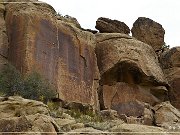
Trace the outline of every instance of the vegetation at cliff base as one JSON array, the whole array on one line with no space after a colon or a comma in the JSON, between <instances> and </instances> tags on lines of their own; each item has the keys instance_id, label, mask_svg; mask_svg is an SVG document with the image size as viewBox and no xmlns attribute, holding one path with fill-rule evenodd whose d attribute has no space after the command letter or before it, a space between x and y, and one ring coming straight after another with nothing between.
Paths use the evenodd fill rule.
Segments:
<instances>
[{"instance_id":1,"label":"vegetation at cliff base","mask_svg":"<svg viewBox=\"0 0 180 135\"><path fill-rule=\"evenodd\" d=\"M44 77L37 72L33 72L24 76L13 66L10 64L8 64L4 66L0 73L0 91L1 95L8 96L13 96L18 95L23 97L24 98L42 101L45 102L53 98L55 98L56 94L55 89Z\"/></svg>"}]
</instances>

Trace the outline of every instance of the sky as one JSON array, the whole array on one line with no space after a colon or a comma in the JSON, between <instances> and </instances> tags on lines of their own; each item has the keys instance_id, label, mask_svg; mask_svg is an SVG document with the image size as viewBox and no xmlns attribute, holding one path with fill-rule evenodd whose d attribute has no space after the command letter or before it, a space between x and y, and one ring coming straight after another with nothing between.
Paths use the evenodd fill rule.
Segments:
<instances>
[{"instance_id":1,"label":"sky","mask_svg":"<svg viewBox=\"0 0 180 135\"><path fill-rule=\"evenodd\" d=\"M47 3L53 6L57 12L63 15L69 15L76 18L82 27L86 29L95 29L96 22L97 18L102 17L106 17L114 20L115 19L124 22L128 25L130 29L132 28L133 24L138 17L147 17L161 24L165 30L165 43L171 47L178 46L180 46L180 0L40 0Z\"/></svg>"}]
</instances>

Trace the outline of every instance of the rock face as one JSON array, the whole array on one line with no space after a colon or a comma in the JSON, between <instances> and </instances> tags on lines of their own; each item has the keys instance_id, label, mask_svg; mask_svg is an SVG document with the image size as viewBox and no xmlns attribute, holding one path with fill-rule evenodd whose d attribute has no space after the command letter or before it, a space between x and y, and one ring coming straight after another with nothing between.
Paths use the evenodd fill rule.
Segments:
<instances>
[{"instance_id":1,"label":"rock face","mask_svg":"<svg viewBox=\"0 0 180 135\"><path fill-rule=\"evenodd\" d=\"M57 124L55 122L49 115L49 111L46 105L40 102L26 99L24 99L20 97L7 97L9 98L4 97L0 97L0 132L24 132L24 134L27 132L54 132L52 133L48 133L48 135L56 135L59 130L59 128Z\"/></svg>"},{"instance_id":2,"label":"rock face","mask_svg":"<svg viewBox=\"0 0 180 135\"><path fill-rule=\"evenodd\" d=\"M26 74L33 72L34 70L43 75L54 85L58 93L57 98L53 99L55 104L49 102L50 109L43 103L36 101L24 99L20 97L0 97L0 132L19 132L26 134L29 132L39 132L33 134L40 134L47 131L49 135L55 135L61 132L92 134L96 133L101 134L113 132L138 132L148 134L144 132L162 132L174 130L179 132L180 122L180 115L179 111L180 107L179 93L180 85L180 46L164 52L164 49L158 52L159 58L157 56L155 51L159 51L164 43L164 30L161 25L147 18L139 18L134 24L132 31L133 37L129 36L130 31L128 27L125 23L119 21L101 17L97 21L96 27L100 32L88 29L83 29L75 18L68 16L63 17L57 14L50 5L32 0L5 0L5 4L0 4L0 68L8 61L14 65L21 73ZM169 100L178 109L174 108L169 102L163 102ZM94 111L98 111L97 116ZM12 3L14 2L23 2L21 3Z\"/></svg>"},{"instance_id":3,"label":"rock face","mask_svg":"<svg viewBox=\"0 0 180 135\"><path fill-rule=\"evenodd\" d=\"M169 94L172 105L173 105L177 108L180 109L180 90L179 92L180 86L180 47L175 47L167 51L161 55L160 60L161 64L167 79L172 89L171 90Z\"/></svg>"},{"instance_id":4,"label":"rock face","mask_svg":"<svg viewBox=\"0 0 180 135\"><path fill-rule=\"evenodd\" d=\"M160 104L159 104L154 107L155 115L155 121L156 125L169 129L173 128L177 128L173 130L180 131L180 112L174 107L169 103L171 102L164 102Z\"/></svg>"},{"instance_id":5,"label":"rock face","mask_svg":"<svg viewBox=\"0 0 180 135\"><path fill-rule=\"evenodd\" d=\"M140 17L134 22L133 27L131 31L132 32L132 36L139 40L152 46L155 51L156 51L160 50L165 43L164 44L164 39L165 31L161 24L158 23L148 18L142 17Z\"/></svg>"},{"instance_id":6,"label":"rock face","mask_svg":"<svg viewBox=\"0 0 180 135\"><path fill-rule=\"evenodd\" d=\"M6 27L4 18L5 6L2 4L0 4L0 70L4 64L7 63L8 47L8 38L6 34Z\"/></svg>"},{"instance_id":7,"label":"rock face","mask_svg":"<svg viewBox=\"0 0 180 135\"><path fill-rule=\"evenodd\" d=\"M98 29L100 33L118 33L129 34L130 32L130 30L128 26L123 22L121 22L117 20L112 20L108 18L106 18L100 17L96 22L96 29Z\"/></svg>"},{"instance_id":8,"label":"rock face","mask_svg":"<svg viewBox=\"0 0 180 135\"><path fill-rule=\"evenodd\" d=\"M109 108L117 110L119 114L124 114L128 116L142 116L144 112L145 107L140 103L136 101L138 101L150 104L150 105L154 105L167 99L167 91L166 86L168 86L163 73L158 62L158 59L152 47L133 38L127 35L123 34L117 34L96 34L96 40L97 44L96 49L98 64L101 76L99 92L100 101L101 105L101 109L105 109Z\"/></svg>"},{"instance_id":9,"label":"rock face","mask_svg":"<svg viewBox=\"0 0 180 135\"><path fill-rule=\"evenodd\" d=\"M93 34L88 32L83 31L74 26L69 23L57 19L55 11L52 7L46 4L42 3L33 3L15 4L11 3L6 6L6 23L9 41L9 49L8 60L12 63L23 73L27 73L36 70L43 74L51 83L55 85L59 94L59 98L65 101L70 102L74 102L91 105L94 109L98 109L97 89L98 85L99 73L97 66L96 57L94 49L95 45L95 38Z\"/></svg>"}]
</instances>

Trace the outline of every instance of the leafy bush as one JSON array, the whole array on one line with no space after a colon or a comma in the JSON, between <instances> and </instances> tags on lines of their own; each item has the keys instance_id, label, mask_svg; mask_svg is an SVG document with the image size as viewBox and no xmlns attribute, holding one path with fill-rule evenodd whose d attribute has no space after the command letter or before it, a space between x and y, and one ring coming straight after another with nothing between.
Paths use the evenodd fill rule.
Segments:
<instances>
[{"instance_id":1,"label":"leafy bush","mask_svg":"<svg viewBox=\"0 0 180 135\"><path fill-rule=\"evenodd\" d=\"M19 71L13 66L9 64L7 64L2 70L2 71L0 74L0 93L2 93L6 96L10 96L19 95L25 98L46 102L56 96L55 88L53 88L51 84L46 80L38 73L37 72L33 72L23 77Z\"/></svg>"},{"instance_id":2,"label":"leafy bush","mask_svg":"<svg viewBox=\"0 0 180 135\"><path fill-rule=\"evenodd\" d=\"M5 96L9 96L18 95L20 91L22 91L24 88L22 76L20 72L16 70L17 69L13 66L9 64L5 65L0 74L0 89L1 93L7 95Z\"/></svg>"},{"instance_id":3,"label":"leafy bush","mask_svg":"<svg viewBox=\"0 0 180 135\"><path fill-rule=\"evenodd\" d=\"M36 72L32 72L32 73L25 77L24 82L24 89L25 90L21 91L21 93L24 98L28 98L36 100L38 100L46 102L52 98L54 98L56 94L55 92L55 88L53 88L53 86L48 83L48 81L43 78L40 74Z\"/></svg>"}]
</instances>

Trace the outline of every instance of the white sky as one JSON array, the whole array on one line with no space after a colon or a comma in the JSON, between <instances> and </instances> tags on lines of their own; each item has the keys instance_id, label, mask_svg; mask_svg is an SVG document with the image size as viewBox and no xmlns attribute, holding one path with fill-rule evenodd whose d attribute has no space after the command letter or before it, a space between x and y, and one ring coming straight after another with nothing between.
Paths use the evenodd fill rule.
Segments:
<instances>
[{"instance_id":1,"label":"white sky","mask_svg":"<svg viewBox=\"0 0 180 135\"><path fill-rule=\"evenodd\" d=\"M131 29L133 24L138 17L146 17L150 18L159 23L163 26L166 32L165 35L165 42L172 47L175 46L180 46L180 12L180 0L40 0L48 3L54 7L56 11L63 15L69 15L75 17L83 28L86 28L95 29L95 25L97 18L102 17L106 17L111 19L115 19L126 23L129 27Z\"/></svg>"}]
</instances>

